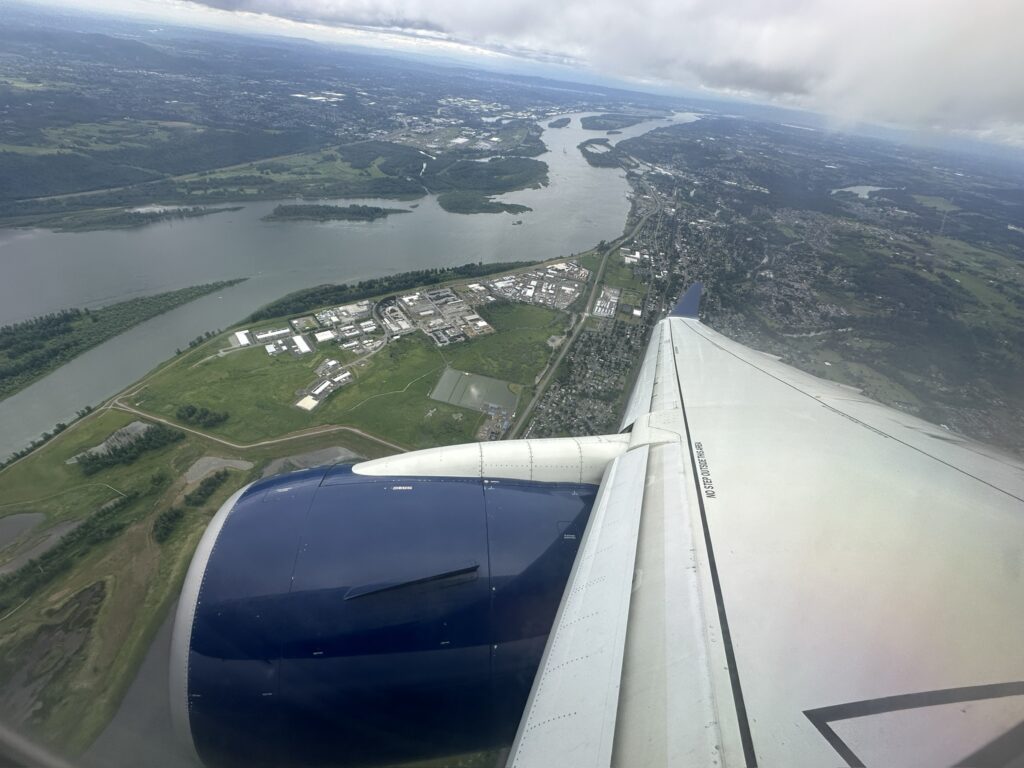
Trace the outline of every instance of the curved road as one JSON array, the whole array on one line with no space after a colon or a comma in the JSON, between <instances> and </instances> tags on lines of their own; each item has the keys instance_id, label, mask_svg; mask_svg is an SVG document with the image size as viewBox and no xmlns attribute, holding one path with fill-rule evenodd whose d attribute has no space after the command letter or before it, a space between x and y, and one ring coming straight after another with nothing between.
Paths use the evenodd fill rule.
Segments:
<instances>
[{"instance_id":1,"label":"curved road","mask_svg":"<svg viewBox=\"0 0 1024 768\"><path fill-rule=\"evenodd\" d=\"M246 450L337 431L344 431L352 433L399 451L404 452L409 449L353 427L341 425L326 425L305 430L280 437L247 444L238 444L177 423L124 404L117 399L110 407L132 413L153 421L160 422L173 428L188 432L212 441L240 450Z\"/></svg>"}]
</instances>

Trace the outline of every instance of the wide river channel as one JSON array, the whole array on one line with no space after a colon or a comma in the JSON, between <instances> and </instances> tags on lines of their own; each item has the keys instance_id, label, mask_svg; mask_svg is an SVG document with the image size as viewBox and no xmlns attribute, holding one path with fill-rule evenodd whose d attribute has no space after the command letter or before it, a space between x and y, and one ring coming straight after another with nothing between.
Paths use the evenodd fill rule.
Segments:
<instances>
[{"instance_id":1,"label":"wide river channel","mask_svg":"<svg viewBox=\"0 0 1024 768\"><path fill-rule=\"evenodd\" d=\"M264 304L294 290L328 282L348 282L411 270L476 262L538 260L573 254L621 235L629 206L629 187L621 170L590 167L576 147L583 140L606 135L580 128L578 113L566 129L545 129L543 139L549 151L540 157L550 167L547 187L506 194L498 199L527 205L534 210L524 214L450 214L439 208L433 195L409 202L369 200L345 201L401 207L416 205L412 212L372 222L289 223L260 221L278 202L246 203L243 210L152 225L136 230L61 234L43 230L0 230L0 326L68 307L98 307L130 298L218 280L247 277L245 282L154 318L93 349L20 392L0 402L0 457L5 457L87 405L95 405L129 385L203 332L233 325ZM696 115L680 114L671 119L646 121L607 138L614 142L670 124L695 120Z\"/></svg>"}]
</instances>

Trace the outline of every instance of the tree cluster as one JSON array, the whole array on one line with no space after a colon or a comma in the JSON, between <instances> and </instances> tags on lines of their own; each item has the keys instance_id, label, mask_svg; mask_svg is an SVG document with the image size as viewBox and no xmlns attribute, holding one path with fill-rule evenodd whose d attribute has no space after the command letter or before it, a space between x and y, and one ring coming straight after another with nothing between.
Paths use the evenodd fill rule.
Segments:
<instances>
[{"instance_id":1,"label":"tree cluster","mask_svg":"<svg viewBox=\"0 0 1024 768\"><path fill-rule=\"evenodd\" d=\"M158 515L153 524L152 530L155 541L162 544L168 539L177 527L183 518L184 514L183 510L178 507L171 507Z\"/></svg>"},{"instance_id":2,"label":"tree cluster","mask_svg":"<svg viewBox=\"0 0 1024 768\"><path fill-rule=\"evenodd\" d=\"M196 507L200 506L207 501L212 494L228 479L229 474L227 470L222 469L208 476L201 481L197 488L184 497L185 505Z\"/></svg>"},{"instance_id":3,"label":"tree cluster","mask_svg":"<svg viewBox=\"0 0 1024 768\"><path fill-rule=\"evenodd\" d=\"M132 438L101 452L86 453L78 457L78 464L86 476L92 475L106 468L123 464L131 464L146 452L154 451L181 440L184 436L184 432L159 424L153 424L148 429Z\"/></svg>"},{"instance_id":4,"label":"tree cluster","mask_svg":"<svg viewBox=\"0 0 1024 768\"><path fill-rule=\"evenodd\" d=\"M450 268L417 270L394 275L361 281L355 284L326 284L292 293L256 311L248 319L253 322L285 316L302 314L321 307L342 304L388 293L406 290L413 287L440 283L457 279L472 278L528 266L535 262L486 263L478 262Z\"/></svg>"},{"instance_id":5,"label":"tree cluster","mask_svg":"<svg viewBox=\"0 0 1024 768\"><path fill-rule=\"evenodd\" d=\"M207 427L214 427L226 421L229 417L228 411L215 411L202 407L198 407L192 404L186 404L179 407L176 412L176 415L179 420L189 424Z\"/></svg>"}]
</instances>

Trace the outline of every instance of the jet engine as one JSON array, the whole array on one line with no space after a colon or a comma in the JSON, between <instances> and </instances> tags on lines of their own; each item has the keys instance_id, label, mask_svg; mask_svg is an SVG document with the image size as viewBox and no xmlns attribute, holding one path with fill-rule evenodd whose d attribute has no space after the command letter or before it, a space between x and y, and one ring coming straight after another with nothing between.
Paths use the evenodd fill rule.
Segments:
<instances>
[{"instance_id":1,"label":"jet engine","mask_svg":"<svg viewBox=\"0 0 1024 768\"><path fill-rule=\"evenodd\" d=\"M627 446L613 437L480 444L428 450L363 463L300 471L256 482L231 496L212 520L194 556L179 603L172 642L171 706L177 732L207 766L360 765L408 760L485 748L512 741L606 464Z\"/></svg>"}]
</instances>

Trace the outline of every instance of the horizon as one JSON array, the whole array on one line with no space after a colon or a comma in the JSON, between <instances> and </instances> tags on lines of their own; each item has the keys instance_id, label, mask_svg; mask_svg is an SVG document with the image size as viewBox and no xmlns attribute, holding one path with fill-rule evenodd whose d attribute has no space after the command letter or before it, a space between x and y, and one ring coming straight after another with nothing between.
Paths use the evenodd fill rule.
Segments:
<instances>
[{"instance_id":1,"label":"horizon","mask_svg":"<svg viewBox=\"0 0 1024 768\"><path fill-rule=\"evenodd\" d=\"M86 7L70 0L20 0L27 6L81 15L166 24L245 36L265 36L298 40L402 58L427 59L440 64L626 91L649 96L707 101L783 110L792 115L805 114L822 123L814 126L855 134L877 135L878 131L903 133L902 141L933 146L980 145L1024 149L1024 89L1013 83L987 77L991 93L978 95L979 88L938 90L934 97L949 118L945 125L934 121L923 107L903 110L919 114L895 120L898 111L862 108L837 109L810 95L732 86L630 73L619 66L596 66L582 57L459 37L447 31L419 26L389 26L318 20L249 9L272 5L275 0L97 0ZM969 99L982 100L988 116L969 116ZM293 0L287 8L316 5L305 0ZM855 95L862 101L873 88L859 87ZM988 58L1020 55L998 50ZM936 54L927 45L919 58ZM764 33L771 36L779 32L770 28ZM326 2L319 5L335 7L337 3Z\"/></svg>"}]
</instances>

